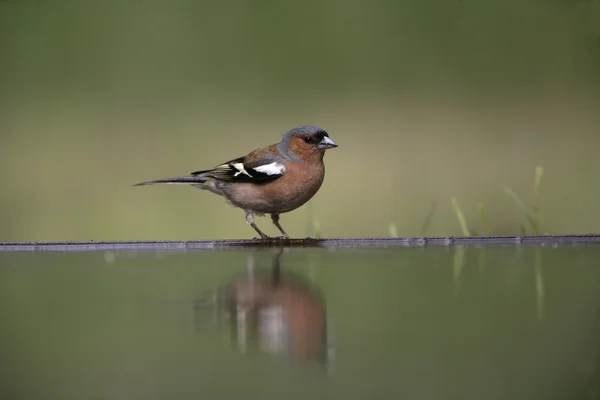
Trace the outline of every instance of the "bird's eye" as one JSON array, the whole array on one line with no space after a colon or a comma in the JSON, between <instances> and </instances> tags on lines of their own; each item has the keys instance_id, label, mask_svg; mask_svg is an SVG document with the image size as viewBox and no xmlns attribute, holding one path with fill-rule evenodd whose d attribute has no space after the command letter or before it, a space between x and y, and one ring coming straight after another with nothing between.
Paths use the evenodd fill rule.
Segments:
<instances>
[{"instance_id":1,"label":"bird's eye","mask_svg":"<svg viewBox=\"0 0 600 400\"><path fill-rule=\"evenodd\" d=\"M314 143L314 141L312 137L308 136L304 137L303 136L303 141L304 139L305 143L309 143L310 144Z\"/></svg>"}]
</instances>

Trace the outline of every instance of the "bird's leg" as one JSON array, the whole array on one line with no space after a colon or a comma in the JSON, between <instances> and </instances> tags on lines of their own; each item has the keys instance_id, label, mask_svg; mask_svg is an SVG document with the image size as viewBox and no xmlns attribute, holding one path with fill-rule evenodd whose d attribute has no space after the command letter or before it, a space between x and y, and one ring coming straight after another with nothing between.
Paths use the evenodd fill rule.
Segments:
<instances>
[{"instance_id":1,"label":"bird's leg","mask_svg":"<svg viewBox=\"0 0 600 400\"><path fill-rule=\"evenodd\" d=\"M261 239L269 239L269 236L268 236L261 231L254 222L254 216L252 212L250 211L246 211L246 217L245 215L246 221L259 235L260 235Z\"/></svg>"},{"instance_id":2,"label":"bird's leg","mask_svg":"<svg viewBox=\"0 0 600 400\"><path fill-rule=\"evenodd\" d=\"M281 257L283 253L285 248L281 247L278 253L274 256L272 264L273 268L273 272L272 276L273 280L273 283L276 284L280 283L281 279Z\"/></svg>"},{"instance_id":3,"label":"bird's leg","mask_svg":"<svg viewBox=\"0 0 600 400\"><path fill-rule=\"evenodd\" d=\"M280 217L279 214L271 214L271 218L274 225L280 230L283 235L283 238L288 239L289 237L288 235L280 224L279 221Z\"/></svg>"},{"instance_id":4,"label":"bird's leg","mask_svg":"<svg viewBox=\"0 0 600 400\"><path fill-rule=\"evenodd\" d=\"M255 280L255 268L254 255L250 254L247 258L246 273L247 271L247 280L252 284L254 284Z\"/></svg>"}]
</instances>

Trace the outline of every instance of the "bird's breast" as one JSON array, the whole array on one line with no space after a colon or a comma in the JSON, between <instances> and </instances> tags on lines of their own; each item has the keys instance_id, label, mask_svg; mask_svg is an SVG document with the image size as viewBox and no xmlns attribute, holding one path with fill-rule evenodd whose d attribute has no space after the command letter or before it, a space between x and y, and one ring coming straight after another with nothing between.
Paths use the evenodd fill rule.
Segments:
<instances>
[{"instance_id":1,"label":"bird's breast","mask_svg":"<svg viewBox=\"0 0 600 400\"><path fill-rule=\"evenodd\" d=\"M248 183L233 184L228 186L224 191L227 198L235 205L243 209L260 213L277 214L288 212L300 207L313 197L320 188L324 179L324 168L322 164L314 165L290 164L282 177L270 183L260 185Z\"/></svg>"}]
</instances>

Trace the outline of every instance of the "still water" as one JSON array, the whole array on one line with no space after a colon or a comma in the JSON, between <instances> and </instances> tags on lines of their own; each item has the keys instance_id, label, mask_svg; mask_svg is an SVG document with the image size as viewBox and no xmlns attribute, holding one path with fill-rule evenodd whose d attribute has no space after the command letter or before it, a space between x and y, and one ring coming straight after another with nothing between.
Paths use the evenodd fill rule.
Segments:
<instances>
[{"instance_id":1,"label":"still water","mask_svg":"<svg viewBox=\"0 0 600 400\"><path fill-rule=\"evenodd\" d=\"M0 253L0 399L214 399L219 398L278 399L536 399L600 399L600 246L535 247L531 246L494 246L366 249L246 249L179 252L121 251Z\"/></svg>"}]
</instances>

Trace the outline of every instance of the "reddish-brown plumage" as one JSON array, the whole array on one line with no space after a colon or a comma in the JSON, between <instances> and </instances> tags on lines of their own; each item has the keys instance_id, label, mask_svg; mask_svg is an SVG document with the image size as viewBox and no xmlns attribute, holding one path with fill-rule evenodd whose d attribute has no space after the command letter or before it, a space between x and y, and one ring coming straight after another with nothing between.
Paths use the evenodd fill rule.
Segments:
<instances>
[{"instance_id":1,"label":"reddish-brown plumage","mask_svg":"<svg viewBox=\"0 0 600 400\"><path fill-rule=\"evenodd\" d=\"M241 183L223 187L224 196L235 205L245 210L260 214L279 214L289 212L303 205L315 195L323 183L325 170L323 161L298 163L287 160L285 164L286 170L285 174L276 180L265 184Z\"/></svg>"},{"instance_id":2,"label":"reddish-brown plumage","mask_svg":"<svg viewBox=\"0 0 600 400\"><path fill-rule=\"evenodd\" d=\"M289 150L306 164L306 163L311 164L322 163L323 158L326 151L319 149L313 145L305 142L302 138L304 136L295 136L290 139L288 146Z\"/></svg>"}]
</instances>

